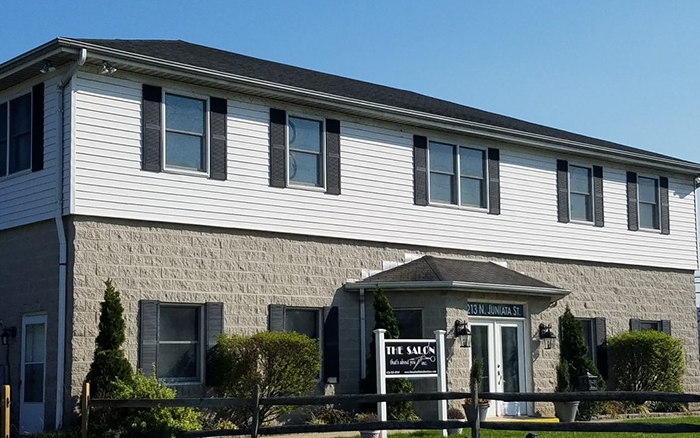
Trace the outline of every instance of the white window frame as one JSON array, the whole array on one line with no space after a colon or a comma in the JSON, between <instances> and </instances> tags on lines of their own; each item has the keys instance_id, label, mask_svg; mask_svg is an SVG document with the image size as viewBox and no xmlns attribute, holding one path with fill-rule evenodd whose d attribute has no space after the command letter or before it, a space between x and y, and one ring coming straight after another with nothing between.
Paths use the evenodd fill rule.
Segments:
<instances>
[{"instance_id":1,"label":"white window frame","mask_svg":"<svg viewBox=\"0 0 700 438\"><path fill-rule=\"evenodd\" d=\"M205 369L206 349L204 348L206 341L204 338L205 332L205 318L204 305L193 303L167 303L158 303L158 318L156 360L156 377L161 381L171 385L175 385L179 384L183 385L204 384ZM176 378L158 377L158 369L157 365L160 352L160 344L167 344L173 345L182 344L192 344L192 342L184 341L160 341L160 334L161 329L160 322L160 312L163 307L171 307L169 308L179 307L196 308L198 313L198 318L199 322L198 326L197 356L199 361L196 366L197 370L197 376L193 378Z\"/></svg>"},{"instance_id":2,"label":"white window frame","mask_svg":"<svg viewBox=\"0 0 700 438\"><path fill-rule=\"evenodd\" d=\"M285 124L285 160L286 164L285 169L285 179L287 187L316 191L325 191L327 186L326 151L326 133L325 118L313 115L302 113L291 113L287 110ZM320 178L321 185L312 185L295 182L290 179L290 167L291 163L290 156L290 136L289 119L294 118L320 122L321 136L321 151L319 155L321 162L319 169L321 173ZM308 151L301 151L307 153L313 153Z\"/></svg>"},{"instance_id":3,"label":"white window frame","mask_svg":"<svg viewBox=\"0 0 700 438\"><path fill-rule=\"evenodd\" d=\"M426 147L427 166L428 204L435 206L484 212L488 212L490 203L490 198L488 182L489 182L488 155L488 148L478 145L428 138L427 149ZM456 188L456 203L447 203L439 201L433 201L431 195L431 179L430 144L432 142L452 146L455 163L455 168L454 172ZM480 207L469 205L462 205L461 200L461 166L459 148L463 148L483 151L484 180L484 193L485 207ZM442 174L446 173L436 172Z\"/></svg>"},{"instance_id":4,"label":"white window frame","mask_svg":"<svg viewBox=\"0 0 700 438\"><path fill-rule=\"evenodd\" d=\"M298 310L315 311L317 315L318 332L319 334L318 343L318 347L321 354L320 359L320 364L318 376L316 377L316 381L321 381L324 375L324 337L325 337L324 330L324 309L321 307L288 306L285 306L285 322L284 331L287 332L287 317L286 313L290 310Z\"/></svg>"},{"instance_id":5,"label":"white window frame","mask_svg":"<svg viewBox=\"0 0 700 438\"><path fill-rule=\"evenodd\" d=\"M593 178L593 170L592 166L585 165L569 162L568 165L567 175L568 185L568 204L570 222L590 225L595 223L595 212L596 214L594 195ZM578 219L574 219L571 212L571 194L581 194L577 192L572 192L571 187L571 167L575 167L588 169L589 171L590 208L591 220Z\"/></svg>"},{"instance_id":6,"label":"white window frame","mask_svg":"<svg viewBox=\"0 0 700 438\"><path fill-rule=\"evenodd\" d=\"M32 148L34 131L33 120L33 90L29 90L23 89L23 90L15 92L0 99L0 105L7 104L7 126L6 139L7 143L5 176L0 177L0 182L5 180L22 176L32 172L33 158ZM10 148L10 117L11 111L10 106L10 102L26 95L30 95L30 105L30 159L28 168L11 174L9 172L10 156L9 158Z\"/></svg>"},{"instance_id":7,"label":"white window frame","mask_svg":"<svg viewBox=\"0 0 700 438\"><path fill-rule=\"evenodd\" d=\"M393 310L394 312L399 311L420 311L421 315L421 339L425 338L425 315L424 308L420 307L394 307Z\"/></svg>"},{"instance_id":8,"label":"white window frame","mask_svg":"<svg viewBox=\"0 0 700 438\"><path fill-rule=\"evenodd\" d=\"M161 100L161 152L162 172L204 177L209 177L210 171L210 97L205 95L189 91L163 88ZM167 94L179 97L200 100L205 102L204 140L204 152L203 157L204 163L204 170L196 170L167 165L166 152L167 147L166 136L167 131L166 110L166 96ZM181 132L192 135L199 135L183 131Z\"/></svg>"},{"instance_id":9,"label":"white window frame","mask_svg":"<svg viewBox=\"0 0 700 438\"><path fill-rule=\"evenodd\" d=\"M656 176L652 176L645 174L638 174L636 187L637 193L637 221L638 229L640 230L652 232L660 232L661 228L661 209L660 205L661 203L660 188L660 178ZM656 211L658 223L658 228L641 227L641 211L640 206L642 203L640 200L640 196L639 181L640 178L650 179L656 181ZM643 203L643 204L650 205L647 203Z\"/></svg>"}]
</instances>

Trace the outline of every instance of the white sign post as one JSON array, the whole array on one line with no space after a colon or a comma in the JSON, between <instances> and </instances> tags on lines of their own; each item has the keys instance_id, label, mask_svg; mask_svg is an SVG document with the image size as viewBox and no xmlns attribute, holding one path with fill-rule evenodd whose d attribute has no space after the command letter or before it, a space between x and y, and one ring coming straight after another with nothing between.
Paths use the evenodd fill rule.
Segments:
<instances>
[{"instance_id":1,"label":"white sign post","mask_svg":"<svg viewBox=\"0 0 700 438\"><path fill-rule=\"evenodd\" d=\"M425 378L437 378L437 392L447 392L445 341L445 330L435 330L435 339L385 339L386 329L375 329L377 384L377 394L386 394L386 378L406 378L410 379ZM447 400L438 400L438 416L441 421L447 421ZM387 409L386 402L378 402L377 410L379 421L387 421ZM381 438L386 438L387 430L381 430ZM447 436L447 429L442 429L441 436Z\"/></svg>"}]
</instances>

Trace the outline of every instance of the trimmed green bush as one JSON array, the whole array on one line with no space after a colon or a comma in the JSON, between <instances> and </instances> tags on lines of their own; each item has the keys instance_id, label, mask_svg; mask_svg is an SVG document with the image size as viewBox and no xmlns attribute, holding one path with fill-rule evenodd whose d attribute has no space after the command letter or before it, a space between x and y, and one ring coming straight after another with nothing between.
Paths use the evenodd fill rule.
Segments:
<instances>
[{"instance_id":1,"label":"trimmed green bush","mask_svg":"<svg viewBox=\"0 0 700 438\"><path fill-rule=\"evenodd\" d=\"M320 350L317 342L304 335L293 332L262 332L251 336L235 335L220 335L217 347L212 354L211 366L216 377L215 387L219 396L250 398L256 385L260 385L260 397L274 397L304 395L314 389L320 366ZM249 428L252 421L252 410L249 406L222 410L219 414L240 428ZM260 406L260 420L262 425L278 419L281 415L292 412L293 406Z\"/></svg>"},{"instance_id":2,"label":"trimmed green bush","mask_svg":"<svg viewBox=\"0 0 700 438\"><path fill-rule=\"evenodd\" d=\"M391 305L388 299L382 289L377 287L374 293L373 305L375 316L375 321L374 330L382 328L386 330L385 339L396 339L400 338L398 322ZM376 346L373 334L367 361L367 375L362 384L363 393L376 393ZM387 416L389 420L414 420L418 418L413 409L412 402L393 402L387 404ZM387 379L387 393L413 393L413 385L408 379L400 378L395 379Z\"/></svg>"},{"instance_id":3,"label":"trimmed green bush","mask_svg":"<svg viewBox=\"0 0 700 438\"><path fill-rule=\"evenodd\" d=\"M557 375L557 390L565 388L569 391L578 389L579 377L589 373L597 377L599 390L604 390L605 383L596 366L588 356L588 350L584 341L582 325L575 317L567 305L560 322L560 364L556 373L562 374L561 379ZM582 402L579 406L577 420L589 420L600 413L604 406L601 402ZM568 368L568 381L563 377Z\"/></svg>"},{"instance_id":4,"label":"trimmed green bush","mask_svg":"<svg viewBox=\"0 0 700 438\"><path fill-rule=\"evenodd\" d=\"M608 343L612 366L615 389L623 391L641 391L682 392L682 382L686 369L682 341L659 331L648 330L622 333L609 339ZM681 410L682 406L678 404L658 403L651 403L652 410L661 411L674 411Z\"/></svg>"},{"instance_id":5,"label":"trimmed green bush","mask_svg":"<svg viewBox=\"0 0 700 438\"><path fill-rule=\"evenodd\" d=\"M157 407L150 409L128 409L122 421L116 428L109 431L106 436L143 438L155 436L175 436L181 432L197 430L202 429L200 414L191 408L169 408ZM113 396L118 399L175 399L176 391L159 382L155 376L148 378L139 371L129 382L115 381Z\"/></svg>"},{"instance_id":6,"label":"trimmed green bush","mask_svg":"<svg viewBox=\"0 0 700 438\"><path fill-rule=\"evenodd\" d=\"M119 292L114 287L109 278L105 283L104 300L101 304L101 309L99 325L99 332L95 342L96 348L93 361L86 379L91 385L91 393L94 397L105 398L112 398L113 384L116 380L127 382L133 377L133 369L120 348L125 340L125 322L123 318L123 308Z\"/></svg>"}]
</instances>

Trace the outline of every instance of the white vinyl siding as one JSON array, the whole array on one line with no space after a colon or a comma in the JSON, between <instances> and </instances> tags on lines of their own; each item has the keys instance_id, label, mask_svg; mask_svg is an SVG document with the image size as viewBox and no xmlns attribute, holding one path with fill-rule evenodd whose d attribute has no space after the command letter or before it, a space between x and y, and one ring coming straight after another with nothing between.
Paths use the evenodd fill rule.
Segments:
<instances>
[{"instance_id":1,"label":"white vinyl siding","mask_svg":"<svg viewBox=\"0 0 700 438\"><path fill-rule=\"evenodd\" d=\"M435 132L424 132L410 127L366 122L333 112L325 116L341 119L342 196L331 197L314 190L277 190L269 186L269 108L275 104L228 94L228 181L218 181L167 173L154 173L141 171L141 82L80 73L76 86L75 159L75 214L212 226L477 251L687 269L696 268L694 189L692 178L668 176L672 234L627 233L626 170L643 171L613 162L599 162L605 169L605 228L569 227L557 221L556 160L562 156L524 147L465 138L454 141L500 148L501 215L483 214L483 210L421 207L413 204L413 134L440 136ZM205 94L227 96L221 91L197 90Z\"/></svg>"},{"instance_id":2,"label":"white vinyl siding","mask_svg":"<svg viewBox=\"0 0 700 438\"><path fill-rule=\"evenodd\" d=\"M56 141L58 113L57 108L56 78L50 78L45 81L44 108L44 169L36 172L25 171L10 175L0 181L0 230L10 228L53 218L56 206L56 180L57 148ZM0 102L30 93L33 83L19 85L8 90L0 91Z\"/></svg>"}]
</instances>

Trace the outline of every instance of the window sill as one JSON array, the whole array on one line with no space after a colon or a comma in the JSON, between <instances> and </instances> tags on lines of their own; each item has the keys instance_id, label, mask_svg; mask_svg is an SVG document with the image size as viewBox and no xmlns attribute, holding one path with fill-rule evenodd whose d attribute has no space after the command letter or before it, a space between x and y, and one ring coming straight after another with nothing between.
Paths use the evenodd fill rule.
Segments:
<instances>
[{"instance_id":1,"label":"window sill","mask_svg":"<svg viewBox=\"0 0 700 438\"><path fill-rule=\"evenodd\" d=\"M452 204L429 202L428 206L442 208L457 210L469 211L481 213L488 213L488 209L486 208L467 206L463 206Z\"/></svg>"},{"instance_id":2,"label":"window sill","mask_svg":"<svg viewBox=\"0 0 700 438\"><path fill-rule=\"evenodd\" d=\"M208 172L188 170L184 169L170 168L163 168L162 173L174 174L179 175L183 175L204 178L208 178L209 176Z\"/></svg>"},{"instance_id":3,"label":"window sill","mask_svg":"<svg viewBox=\"0 0 700 438\"><path fill-rule=\"evenodd\" d=\"M200 386L204 384L202 381L196 380L170 380L161 378L157 379L168 386Z\"/></svg>"},{"instance_id":4,"label":"window sill","mask_svg":"<svg viewBox=\"0 0 700 438\"><path fill-rule=\"evenodd\" d=\"M295 184L291 184L291 183L287 185L287 188L303 190L318 192L325 192L326 188L324 187L307 185Z\"/></svg>"},{"instance_id":5,"label":"window sill","mask_svg":"<svg viewBox=\"0 0 700 438\"><path fill-rule=\"evenodd\" d=\"M646 233L657 234L661 235L661 230L659 229L655 229L645 228L639 227L637 231Z\"/></svg>"},{"instance_id":6,"label":"window sill","mask_svg":"<svg viewBox=\"0 0 700 438\"><path fill-rule=\"evenodd\" d=\"M24 170L17 172L11 174L0 178L0 183L17 178L27 175L32 173L31 167L30 169Z\"/></svg>"},{"instance_id":7,"label":"window sill","mask_svg":"<svg viewBox=\"0 0 700 438\"><path fill-rule=\"evenodd\" d=\"M575 220L570 220L569 223L579 225L595 227L595 223L593 221ZM599 227L597 228L601 228L603 227Z\"/></svg>"}]
</instances>

